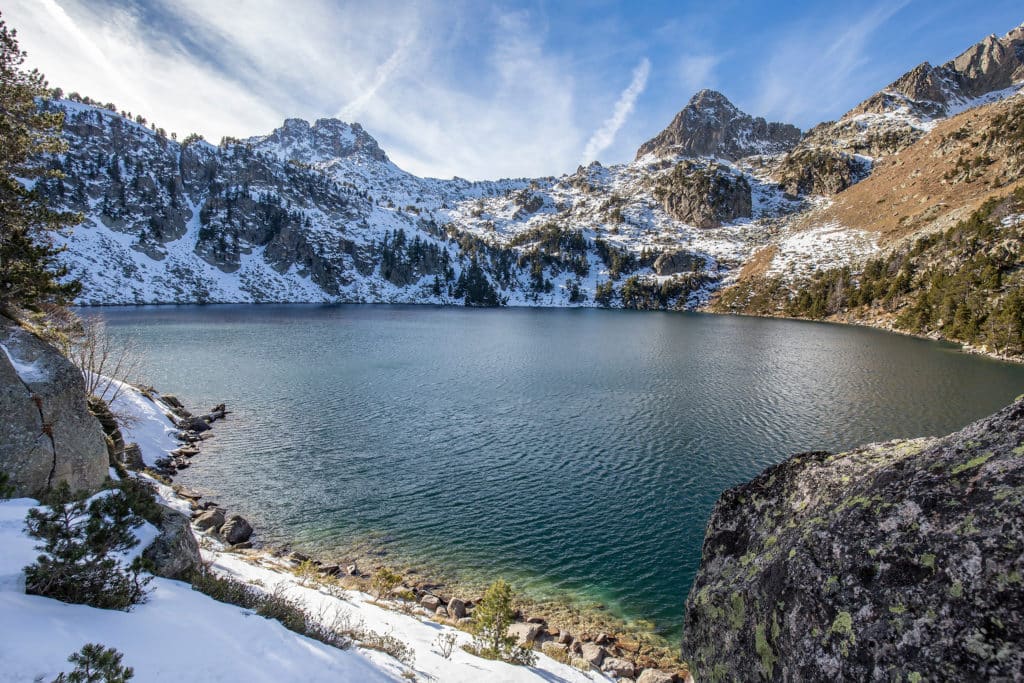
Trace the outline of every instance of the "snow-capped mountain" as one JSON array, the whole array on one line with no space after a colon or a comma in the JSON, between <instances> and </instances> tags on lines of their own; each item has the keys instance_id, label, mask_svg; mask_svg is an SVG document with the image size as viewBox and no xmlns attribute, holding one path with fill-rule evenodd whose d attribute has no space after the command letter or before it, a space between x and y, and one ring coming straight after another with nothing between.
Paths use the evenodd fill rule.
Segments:
<instances>
[{"instance_id":1,"label":"snow-capped mountain","mask_svg":"<svg viewBox=\"0 0 1024 683\"><path fill-rule=\"evenodd\" d=\"M292 118L270 134L242 140L227 139L217 147L195 138L180 143L107 109L61 99L48 105L64 110L68 152L52 161L65 178L45 181L39 187L54 201L84 213L87 220L68 237L66 258L85 286L85 303L127 303L193 301L362 301L571 305L622 303L638 307L696 306L770 233L767 224L800 204L783 196L777 187L734 164L706 159L653 159L607 168L594 164L565 177L476 182L419 178L398 168L360 126L326 118L311 124Z\"/></svg>"},{"instance_id":2,"label":"snow-capped mountain","mask_svg":"<svg viewBox=\"0 0 1024 683\"><path fill-rule=\"evenodd\" d=\"M698 92L663 132L639 148L635 162L607 167L596 163L561 177L476 182L420 178L397 167L360 125L326 118L312 123L292 118L267 135L213 145L194 137L179 142L112 110L65 99L43 104L64 111L67 152L51 160L64 179L40 179L38 187L50 201L85 214L85 221L66 237L66 260L84 284L82 303L325 301L540 305L617 305L642 308L696 308L772 252L772 271L782 275L860 260L880 248L870 226L819 223L816 213L832 196L868 176L878 161L915 143L944 116L1013 95L1021 85L1024 26L1000 38L990 37L940 68L921 65L835 122L818 125L802 137L795 127L749 116L713 90Z\"/></svg>"},{"instance_id":3,"label":"snow-capped mountain","mask_svg":"<svg viewBox=\"0 0 1024 683\"><path fill-rule=\"evenodd\" d=\"M783 185L791 192L831 195L841 191L867 176L877 161L905 149L919 140L941 120L982 105L998 101L1019 92L1024 82L1024 24L1001 37L990 35L955 58L936 68L926 62L917 66L843 115L838 121L825 122L811 129L782 162L778 174Z\"/></svg>"}]
</instances>

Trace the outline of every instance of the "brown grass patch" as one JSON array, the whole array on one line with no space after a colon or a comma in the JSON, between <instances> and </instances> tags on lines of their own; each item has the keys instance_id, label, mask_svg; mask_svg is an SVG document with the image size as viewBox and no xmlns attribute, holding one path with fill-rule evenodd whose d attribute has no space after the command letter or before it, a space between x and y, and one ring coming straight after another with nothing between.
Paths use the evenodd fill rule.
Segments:
<instances>
[{"instance_id":1,"label":"brown grass patch","mask_svg":"<svg viewBox=\"0 0 1024 683\"><path fill-rule=\"evenodd\" d=\"M995 117L1021 105L1021 97L1016 97L967 111L937 124L934 129L913 145L880 161L868 178L838 194L832 205L816 213L814 223L835 221L847 227L879 232L882 246L894 244L916 234L947 228L971 214L988 198L1005 196L1024 184L1018 160L996 150L991 156L991 162L972 169L970 180L955 180L949 177L956 172L958 161L973 159L982 154L982 137Z\"/></svg>"}]
</instances>

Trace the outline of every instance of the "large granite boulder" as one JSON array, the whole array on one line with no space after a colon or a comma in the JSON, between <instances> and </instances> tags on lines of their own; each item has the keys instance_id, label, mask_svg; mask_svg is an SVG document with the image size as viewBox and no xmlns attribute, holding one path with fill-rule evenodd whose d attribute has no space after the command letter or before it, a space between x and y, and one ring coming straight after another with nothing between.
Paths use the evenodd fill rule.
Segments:
<instances>
[{"instance_id":1,"label":"large granite boulder","mask_svg":"<svg viewBox=\"0 0 1024 683\"><path fill-rule=\"evenodd\" d=\"M84 382L80 371L54 347L6 318L0 316L0 470L9 475L16 495L30 496L42 493L64 480L75 490L96 490L108 475L109 460L106 437L98 421L88 410Z\"/></svg>"},{"instance_id":2,"label":"large granite boulder","mask_svg":"<svg viewBox=\"0 0 1024 683\"><path fill-rule=\"evenodd\" d=\"M514 623L508 626L507 633L508 636L516 638L517 645L521 647L530 647L540 636L543 630L542 624L528 623Z\"/></svg>"},{"instance_id":3,"label":"large granite boulder","mask_svg":"<svg viewBox=\"0 0 1024 683\"><path fill-rule=\"evenodd\" d=\"M153 574L172 579L187 579L193 570L197 569L201 562L199 547L191 528L189 517L169 507L161 505L161 520L159 526L160 535L143 551L143 557L153 562Z\"/></svg>"},{"instance_id":4,"label":"large granite boulder","mask_svg":"<svg viewBox=\"0 0 1024 683\"><path fill-rule=\"evenodd\" d=\"M797 455L722 495L709 522L700 567L688 598L682 652L699 680L1018 680L1024 668L1024 442L1024 396L1008 408L947 437L882 443L835 455L820 452Z\"/></svg>"},{"instance_id":5,"label":"large granite boulder","mask_svg":"<svg viewBox=\"0 0 1024 683\"><path fill-rule=\"evenodd\" d=\"M253 532L253 528L246 519L238 515L234 515L227 520L220 528L220 534L224 541L232 545L248 541Z\"/></svg>"},{"instance_id":6,"label":"large granite boulder","mask_svg":"<svg viewBox=\"0 0 1024 683\"><path fill-rule=\"evenodd\" d=\"M194 520L194 524L197 529L201 531L205 531L210 530L215 533L219 532L226 520L224 511L220 509L215 508L206 511L201 514Z\"/></svg>"}]
</instances>

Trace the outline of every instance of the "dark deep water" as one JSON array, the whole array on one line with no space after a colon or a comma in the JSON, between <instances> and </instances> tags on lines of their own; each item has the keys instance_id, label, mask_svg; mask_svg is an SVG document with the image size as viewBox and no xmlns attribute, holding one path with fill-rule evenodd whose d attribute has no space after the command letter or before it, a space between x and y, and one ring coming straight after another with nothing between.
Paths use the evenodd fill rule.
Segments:
<instances>
[{"instance_id":1,"label":"dark deep water","mask_svg":"<svg viewBox=\"0 0 1024 683\"><path fill-rule=\"evenodd\" d=\"M355 545L387 548L391 557L446 569L468 579L504 576L535 596L566 594L601 604L626 619L650 619L663 634L678 634L687 591L698 563L705 524L717 495L790 454L809 449L842 449L870 441L946 433L1001 407L1024 391L1024 368L959 353L953 347L867 329L788 321L678 313L541 309L475 310L410 306L241 306L112 308L99 311L116 334L134 335L147 356L141 377L197 411L224 401L234 413L179 482L216 494L217 501L253 520L261 539L315 550L336 549L338 558Z\"/></svg>"}]
</instances>

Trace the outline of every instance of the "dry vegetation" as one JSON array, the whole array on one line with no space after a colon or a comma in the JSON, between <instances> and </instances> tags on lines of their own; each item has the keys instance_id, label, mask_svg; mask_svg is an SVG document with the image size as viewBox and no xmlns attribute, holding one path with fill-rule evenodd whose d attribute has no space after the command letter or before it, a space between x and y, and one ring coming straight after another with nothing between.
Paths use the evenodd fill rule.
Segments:
<instances>
[{"instance_id":1,"label":"dry vegetation","mask_svg":"<svg viewBox=\"0 0 1024 683\"><path fill-rule=\"evenodd\" d=\"M948 228L976 211L990 197L1005 197L1024 184L1024 169L1020 155L1020 141L1013 136L1024 113L1024 97L1019 97L976 108L937 124L934 129L913 145L880 161L868 178L838 194L833 204L814 216L816 224L835 221L846 227L879 232L883 245L893 245L919 233Z\"/></svg>"}]
</instances>

